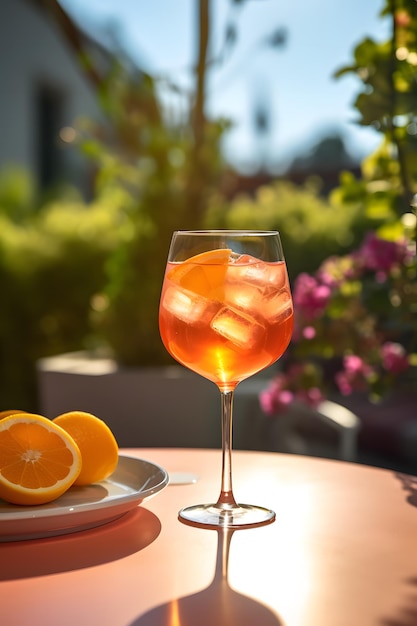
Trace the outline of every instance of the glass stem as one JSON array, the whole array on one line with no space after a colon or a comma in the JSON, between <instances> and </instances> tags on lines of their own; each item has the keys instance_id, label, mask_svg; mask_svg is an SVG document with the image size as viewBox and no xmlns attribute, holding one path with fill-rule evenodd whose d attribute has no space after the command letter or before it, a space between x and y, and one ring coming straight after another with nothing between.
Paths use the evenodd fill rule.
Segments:
<instances>
[{"instance_id":1,"label":"glass stem","mask_svg":"<svg viewBox=\"0 0 417 626\"><path fill-rule=\"evenodd\" d=\"M222 438L222 467L221 490L217 505L226 510L234 508L238 506L233 496L232 483L232 417L233 409L234 389L227 391L221 391Z\"/></svg>"}]
</instances>

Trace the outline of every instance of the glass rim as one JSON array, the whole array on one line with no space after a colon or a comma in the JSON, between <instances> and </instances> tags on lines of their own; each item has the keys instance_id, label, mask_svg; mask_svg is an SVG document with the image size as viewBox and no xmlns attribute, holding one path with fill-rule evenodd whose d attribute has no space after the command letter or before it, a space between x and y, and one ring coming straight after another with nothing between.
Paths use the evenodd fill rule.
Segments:
<instances>
[{"instance_id":1,"label":"glass rim","mask_svg":"<svg viewBox=\"0 0 417 626\"><path fill-rule=\"evenodd\" d=\"M177 230L173 232L173 235L194 235L198 236L211 235L226 234L232 236L273 236L280 235L279 231L275 230L234 229L204 229L200 230Z\"/></svg>"}]
</instances>

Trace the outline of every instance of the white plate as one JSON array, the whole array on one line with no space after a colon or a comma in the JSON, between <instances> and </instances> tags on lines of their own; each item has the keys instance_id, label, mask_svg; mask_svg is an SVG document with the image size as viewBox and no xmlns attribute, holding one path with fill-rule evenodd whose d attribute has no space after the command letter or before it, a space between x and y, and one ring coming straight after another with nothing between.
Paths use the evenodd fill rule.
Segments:
<instances>
[{"instance_id":1,"label":"white plate","mask_svg":"<svg viewBox=\"0 0 417 626\"><path fill-rule=\"evenodd\" d=\"M164 469L146 460L120 455L118 465L114 473L107 479L99 483L81 487L73 486L56 501L38 506L16 506L0 500L0 542L34 539L66 534L99 526L118 518L134 508L144 500L161 491L168 483L169 477Z\"/></svg>"}]
</instances>

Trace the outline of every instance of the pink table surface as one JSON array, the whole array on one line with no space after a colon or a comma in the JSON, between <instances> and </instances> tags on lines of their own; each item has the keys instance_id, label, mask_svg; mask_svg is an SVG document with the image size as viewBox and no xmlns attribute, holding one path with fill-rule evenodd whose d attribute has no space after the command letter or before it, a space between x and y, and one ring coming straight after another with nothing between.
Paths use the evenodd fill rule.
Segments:
<instances>
[{"instance_id":1,"label":"pink table surface","mask_svg":"<svg viewBox=\"0 0 417 626\"><path fill-rule=\"evenodd\" d=\"M278 519L268 526L226 533L186 526L176 518L181 506L216 500L219 488L221 455L219 450L137 449L121 451L162 465L169 473L192 472L198 475L197 484L171 485L121 518L102 527L59 537L0 544L0 625L5 626L187 626L417 626L417 479L390 471L335 461L281 454L238 451L234 453L234 489L237 500L274 508ZM229 541L229 560L223 546Z\"/></svg>"}]
</instances>

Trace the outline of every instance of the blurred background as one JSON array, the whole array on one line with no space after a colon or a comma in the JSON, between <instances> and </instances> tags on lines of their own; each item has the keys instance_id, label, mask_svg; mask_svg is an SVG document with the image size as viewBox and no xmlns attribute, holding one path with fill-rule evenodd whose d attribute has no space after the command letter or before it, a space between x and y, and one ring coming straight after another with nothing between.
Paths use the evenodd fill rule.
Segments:
<instances>
[{"instance_id":1,"label":"blurred background","mask_svg":"<svg viewBox=\"0 0 417 626\"><path fill-rule=\"evenodd\" d=\"M367 36L383 40L388 33L387 21L380 18L381 0L371 0L364 5L360 0L336 5L329 0L317 0L307 4L299 0L288 5L272 0L211 0L207 5L207 46L204 52L204 110L208 118L228 120L230 126L221 141L222 155L229 165L242 174L268 173L273 175L309 167L309 160L320 160L327 165L320 151L332 150L339 161L335 166L356 164L378 144L379 138L373 129L359 125L353 106L358 83L354 75L335 80L335 70L349 63L355 45ZM81 55L90 51L90 64L104 63L96 57L113 55L133 70L146 73L153 77L157 94L166 115L176 122L187 120L195 96L196 74L204 34L200 30L201 3L190 0L157 0L151 3L127 0L120 4L110 0L101 1L62 0L58 2L6 2L2 44L5 54L1 73L9 98L3 100L2 135L1 164L16 162L32 166L27 128L12 129L5 119L11 108L17 116L16 99L25 85L29 90L29 77L38 82L37 98L47 100L45 83L49 83L49 101L55 97L55 125L73 126L78 116L98 116L96 85ZM26 135L26 145L20 135Z\"/></svg>"},{"instance_id":2,"label":"blurred background","mask_svg":"<svg viewBox=\"0 0 417 626\"><path fill-rule=\"evenodd\" d=\"M416 3L410 0L337 3L327 0L280 2L276 0L88 0L3 0L0 27L0 290L0 409L40 410L37 365L45 357L77 351L110 356L123 368L171 364L160 341L157 325L158 300L171 232L180 228L220 227L278 229L282 234L291 280L306 272L314 273L329 256L350 254L371 230L391 241L407 236L414 240L416 108ZM407 320L406 350L414 367L415 327ZM415 314L415 292L406 291L403 311ZM315 345L314 355L326 360L328 352Z\"/></svg>"},{"instance_id":3,"label":"blurred background","mask_svg":"<svg viewBox=\"0 0 417 626\"><path fill-rule=\"evenodd\" d=\"M212 0L209 4L210 33L208 42L205 105L208 117L229 119L232 125L222 141L223 155L232 166L247 174L262 169L274 173L286 171L295 157L305 158L318 143L327 137L339 136L345 143L347 150L357 162L376 145L376 132L356 126L351 105L356 84L353 77L337 82L333 76L336 69L347 62L355 44L366 36L386 37L387 25L377 17L381 8L379 0L372 0L365 5L358 0L337 5L329 0L317 0L308 4L299 0L289 5L269 0L232 2L228 0ZM119 5L112 1L84 3L78 0L63 0L62 5L78 23L94 37L123 52L136 65L159 80L158 92L166 107L174 113L187 115L194 89L195 71L199 47L199 2L160 0L151 3L126 1Z\"/></svg>"}]
</instances>

